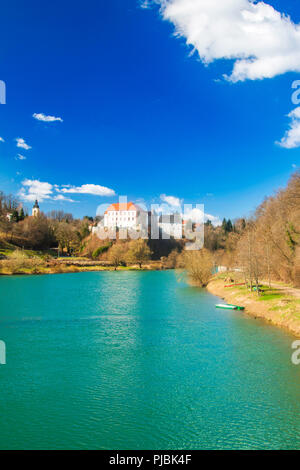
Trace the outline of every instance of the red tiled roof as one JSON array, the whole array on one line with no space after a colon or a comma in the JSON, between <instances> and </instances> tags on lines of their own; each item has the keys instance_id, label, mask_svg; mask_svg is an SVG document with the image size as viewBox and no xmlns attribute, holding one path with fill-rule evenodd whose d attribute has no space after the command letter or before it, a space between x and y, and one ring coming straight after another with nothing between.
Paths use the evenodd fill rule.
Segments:
<instances>
[{"instance_id":1,"label":"red tiled roof","mask_svg":"<svg viewBox=\"0 0 300 470\"><path fill-rule=\"evenodd\" d=\"M108 212L109 211L138 211L139 209L138 207L133 204L135 203L130 202L128 203L114 203L109 206L105 212L106 215Z\"/></svg>"}]
</instances>

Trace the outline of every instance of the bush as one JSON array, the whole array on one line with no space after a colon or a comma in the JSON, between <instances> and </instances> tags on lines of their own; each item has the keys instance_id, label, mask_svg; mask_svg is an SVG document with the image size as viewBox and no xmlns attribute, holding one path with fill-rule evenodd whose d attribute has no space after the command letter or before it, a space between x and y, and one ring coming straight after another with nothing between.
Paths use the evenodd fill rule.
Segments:
<instances>
[{"instance_id":1,"label":"bush","mask_svg":"<svg viewBox=\"0 0 300 470\"><path fill-rule=\"evenodd\" d=\"M15 251L9 255L8 259L2 262L2 266L5 272L7 272L13 274L20 272L21 272L25 269L28 258L28 256L24 253L18 250Z\"/></svg>"},{"instance_id":2,"label":"bush","mask_svg":"<svg viewBox=\"0 0 300 470\"><path fill-rule=\"evenodd\" d=\"M42 259L38 257L34 257L34 258L28 260L27 265L27 266L33 274L38 274L42 272L42 268L45 266L45 262Z\"/></svg>"},{"instance_id":3,"label":"bush","mask_svg":"<svg viewBox=\"0 0 300 470\"><path fill-rule=\"evenodd\" d=\"M120 265L126 265L126 249L124 244L118 243L113 245L109 251L108 255L108 259L111 264L115 267L115 269Z\"/></svg>"},{"instance_id":4,"label":"bush","mask_svg":"<svg viewBox=\"0 0 300 470\"><path fill-rule=\"evenodd\" d=\"M180 253L176 250L173 250L169 255L168 257L163 257L161 258L162 266L167 269L174 269L177 265L177 261L179 254Z\"/></svg>"},{"instance_id":5,"label":"bush","mask_svg":"<svg viewBox=\"0 0 300 470\"><path fill-rule=\"evenodd\" d=\"M29 258L26 254L19 250L16 250L10 255L8 260L4 262L5 267L9 270L7 271L13 273L23 272L24 270L28 266L28 262Z\"/></svg>"},{"instance_id":6,"label":"bush","mask_svg":"<svg viewBox=\"0 0 300 470\"><path fill-rule=\"evenodd\" d=\"M35 257L31 258L23 252L19 250L15 250L9 257L7 260L2 261L1 265L3 270L8 273L14 274L21 273L25 272L25 270L29 270L33 273L37 273L41 272L41 268L45 265L44 261L40 257Z\"/></svg>"},{"instance_id":7,"label":"bush","mask_svg":"<svg viewBox=\"0 0 300 470\"><path fill-rule=\"evenodd\" d=\"M186 269L190 282L201 287L205 287L208 283L212 275L213 263L213 259L211 254L207 249L203 249L199 251L186 251L181 255L180 264L182 266Z\"/></svg>"},{"instance_id":8,"label":"bush","mask_svg":"<svg viewBox=\"0 0 300 470\"><path fill-rule=\"evenodd\" d=\"M109 248L111 247L112 243L108 243L110 244L104 245L99 247L93 251L92 256L93 259L97 259L100 255L108 251Z\"/></svg>"},{"instance_id":9,"label":"bush","mask_svg":"<svg viewBox=\"0 0 300 470\"><path fill-rule=\"evenodd\" d=\"M138 264L141 270L142 264L149 260L151 256L151 251L147 243L144 239L139 239L135 240L132 240L129 244L126 260L127 261L132 264Z\"/></svg>"}]
</instances>

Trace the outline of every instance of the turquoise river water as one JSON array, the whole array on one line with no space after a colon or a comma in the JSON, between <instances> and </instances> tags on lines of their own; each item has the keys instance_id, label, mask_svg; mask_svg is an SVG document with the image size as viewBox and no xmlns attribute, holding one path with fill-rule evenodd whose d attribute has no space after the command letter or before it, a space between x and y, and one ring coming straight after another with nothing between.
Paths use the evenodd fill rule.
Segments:
<instances>
[{"instance_id":1,"label":"turquoise river water","mask_svg":"<svg viewBox=\"0 0 300 470\"><path fill-rule=\"evenodd\" d=\"M216 297L178 281L174 272L123 272L62 274L41 276L0 277L0 339L5 341L7 349L7 365L0 365L0 449L273 449L300 449L300 368L291 363L293 337L280 330L239 312L215 310Z\"/></svg>"}]
</instances>

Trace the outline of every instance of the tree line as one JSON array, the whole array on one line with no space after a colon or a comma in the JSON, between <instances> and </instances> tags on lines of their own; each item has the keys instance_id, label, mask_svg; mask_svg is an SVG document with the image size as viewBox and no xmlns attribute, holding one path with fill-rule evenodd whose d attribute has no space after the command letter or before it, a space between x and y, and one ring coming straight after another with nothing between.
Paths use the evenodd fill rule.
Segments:
<instances>
[{"instance_id":1,"label":"tree line","mask_svg":"<svg viewBox=\"0 0 300 470\"><path fill-rule=\"evenodd\" d=\"M92 218L74 219L72 215L61 211L52 211L46 215L41 213L38 217L28 217L17 199L11 195L7 196L0 192L0 233L15 246L36 250L45 250L56 246L61 254L82 254L95 259L106 259L116 266L129 262L143 263L148 259L162 260L165 267L184 267L197 284L205 285L215 265L223 265L230 269L240 270L250 288L256 285L257 289L261 279L282 281L300 285L300 172L295 172L290 179L286 188L278 190L274 195L267 197L257 209L252 217L233 220L225 219L218 228L209 221L205 223L204 249L199 252L183 252L184 240L159 240L120 242L108 243L90 235L89 226L93 220Z\"/></svg>"},{"instance_id":2,"label":"tree line","mask_svg":"<svg viewBox=\"0 0 300 470\"><path fill-rule=\"evenodd\" d=\"M240 219L231 222L224 219L221 227L214 227L208 222L205 226L205 248L213 254L213 260L216 265L224 265L231 269L238 269L243 273L245 281L251 286L258 285L260 279L266 279L270 283L272 279L300 285L300 173L296 172L291 177L286 188L278 190L275 194L265 199L256 210L252 217Z\"/></svg>"},{"instance_id":3,"label":"tree line","mask_svg":"<svg viewBox=\"0 0 300 470\"><path fill-rule=\"evenodd\" d=\"M36 250L44 250L57 247L61 253L71 254L79 251L82 242L89 234L89 225L92 221L88 216L81 219L74 219L72 214L66 213L62 211L51 211L46 215L41 213L36 217L29 217L17 199L11 195L7 196L2 192L0 192L0 231L3 238L17 247L22 248Z\"/></svg>"},{"instance_id":4,"label":"tree line","mask_svg":"<svg viewBox=\"0 0 300 470\"><path fill-rule=\"evenodd\" d=\"M98 219L86 216L81 219L74 219L72 214L61 211L53 210L46 215L41 212L37 216L31 217L25 212L22 206L14 196L7 196L0 191L0 247L4 240L16 248L39 251L44 251L55 247L58 256L69 255L78 255L108 262L116 268L121 265L136 264L141 268L144 263L151 259L158 259L161 255L169 253L176 246L176 241L163 240L163 244L159 247L142 239L127 241L122 241L117 238L114 242L107 240L101 240L96 236L92 236L88 227ZM26 258L26 253L15 253L11 260L16 265L16 269L30 263Z\"/></svg>"}]
</instances>

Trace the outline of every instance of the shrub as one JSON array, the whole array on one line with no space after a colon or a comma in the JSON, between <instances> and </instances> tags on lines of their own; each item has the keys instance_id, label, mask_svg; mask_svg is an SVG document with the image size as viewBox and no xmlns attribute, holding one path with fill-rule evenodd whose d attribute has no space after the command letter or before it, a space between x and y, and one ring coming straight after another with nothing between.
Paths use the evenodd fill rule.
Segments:
<instances>
[{"instance_id":1,"label":"shrub","mask_svg":"<svg viewBox=\"0 0 300 470\"><path fill-rule=\"evenodd\" d=\"M39 257L35 257L27 261L27 266L31 271L34 274L38 274L42 272L42 268L45 266L45 262L40 258Z\"/></svg>"},{"instance_id":2,"label":"shrub","mask_svg":"<svg viewBox=\"0 0 300 470\"><path fill-rule=\"evenodd\" d=\"M173 250L169 255L168 257L163 257L161 258L162 266L167 269L174 269L177 265L177 261L179 254L180 253L176 250Z\"/></svg>"},{"instance_id":3,"label":"shrub","mask_svg":"<svg viewBox=\"0 0 300 470\"><path fill-rule=\"evenodd\" d=\"M127 255L127 261L132 264L138 264L141 270L143 263L149 260L151 256L151 252L149 247L147 243L144 239L136 239L138 240L133 240L129 243L129 247Z\"/></svg>"},{"instance_id":4,"label":"shrub","mask_svg":"<svg viewBox=\"0 0 300 470\"><path fill-rule=\"evenodd\" d=\"M40 258L35 256L36 257L31 258L25 253L20 250L16 250L10 254L7 260L2 261L2 268L5 272L13 274L22 273L26 270L31 270L29 271L33 273L37 273L41 272L41 268L45 265L44 261Z\"/></svg>"},{"instance_id":5,"label":"shrub","mask_svg":"<svg viewBox=\"0 0 300 470\"><path fill-rule=\"evenodd\" d=\"M104 245L99 247L93 251L92 256L93 259L97 259L100 255L108 251L109 248L111 247L112 243L108 243L110 244Z\"/></svg>"},{"instance_id":6,"label":"shrub","mask_svg":"<svg viewBox=\"0 0 300 470\"><path fill-rule=\"evenodd\" d=\"M181 256L180 265L183 265L187 272L189 279L191 283L202 287L206 286L211 278L213 266L213 259L211 254L207 249L203 249L199 251L185 251Z\"/></svg>"},{"instance_id":7,"label":"shrub","mask_svg":"<svg viewBox=\"0 0 300 470\"><path fill-rule=\"evenodd\" d=\"M126 253L125 246L122 244L118 243L113 245L109 251L108 256L109 261L115 268L115 269L120 265L126 265Z\"/></svg>"}]
</instances>

